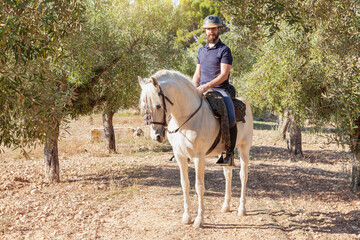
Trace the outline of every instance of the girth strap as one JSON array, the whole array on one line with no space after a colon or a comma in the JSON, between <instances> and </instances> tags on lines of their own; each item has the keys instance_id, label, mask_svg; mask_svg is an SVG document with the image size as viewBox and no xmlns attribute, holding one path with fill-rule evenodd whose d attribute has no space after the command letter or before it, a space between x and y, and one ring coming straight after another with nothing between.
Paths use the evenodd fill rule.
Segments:
<instances>
[{"instance_id":1,"label":"girth strap","mask_svg":"<svg viewBox=\"0 0 360 240\"><path fill-rule=\"evenodd\" d=\"M220 142L221 134L221 128L219 128L219 132L214 142L207 152L206 151L206 155L210 154L215 148L218 144Z\"/></svg>"}]
</instances>

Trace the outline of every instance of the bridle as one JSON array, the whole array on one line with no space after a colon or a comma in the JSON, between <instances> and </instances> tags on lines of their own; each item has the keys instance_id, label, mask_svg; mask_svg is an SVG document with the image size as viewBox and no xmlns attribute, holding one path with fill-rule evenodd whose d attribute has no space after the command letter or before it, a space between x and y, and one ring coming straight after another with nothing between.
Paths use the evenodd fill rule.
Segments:
<instances>
[{"instance_id":1,"label":"bridle","mask_svg":"<svg viewBox=\"0 0 360 240\"><path fill-rule=\"evenodd\" d=\"M203 100L201 96L201 101L199 107L191 114L187 120L176 129L172 131L169 131L167 127L168 125L166 119L167 108L166 107L166 101L167 101L173 106L174 104L164 93L159 84L159 90L160 90L158 94L162 99L163 107L164 108L163 115L163 121L159 122L155 121L152 121L152 118L150 108L149 106L146 106L144 120L145 118L145 125L154 125L152 124L162 125L167 132L171 134L174 133L178 132L180 129L182 127L199 111L202 105Z\"/></svg>"},{"instance_id":2,"label":"bridle","mask_svg":"<svg viewBox=\"0 0 360 240\"><path fill-rule=\"evenodd\" d=\"M166 106L166 102L164 101L168 101L171 105L174 105L172 101L165 95L160 86L159 87L160 90L158 94L162 99L163 106L164 110L163 115L163 120L162 122L152 121L152 118L150 108L148 105L146 107L144 119L145 119L145 125L148 125L155 124L164 126L165 129L167 127L166 116L167 110Z\"/></svg>"}]
</instances>

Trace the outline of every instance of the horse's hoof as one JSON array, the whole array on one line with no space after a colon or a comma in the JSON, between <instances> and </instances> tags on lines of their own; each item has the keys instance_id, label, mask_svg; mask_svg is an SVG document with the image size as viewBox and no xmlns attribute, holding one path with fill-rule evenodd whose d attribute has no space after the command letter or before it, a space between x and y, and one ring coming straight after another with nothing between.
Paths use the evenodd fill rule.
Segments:
<instances>
[{"instance_id":1,"label":"horse's hoof","mask_svg":"<svg viewBox=\"0 0 360 240\"><path fill-rule=\"evenodd\" d=\"M203 224L204 225L202 220L200 218L196 218L196 219L193 225L194 228L203 228Z\"/></svg>"},{"instance_id":2,"label":"horse's hoof","mask_svg":"<svg viewBox=\"0 0 360 240\"><path fill-rule=\"evenodd\" d=\"M192 220L190 216L188 215L184 215L181 222L183 224L191 224L192 222Z\"/></svg>"},{"instance_id":3,"label":"horse's hoof","mask_svg":"<svg viewBox=\"0 0 360 240\"><path fill-rule=\"evenodd\" d=\"M228 205L223 205L222 210L221 208L221 212L226 213L226 212L230 212L230 206Z\"/></svg>"},{"instance_id":4,"label":"horse's hoof","mask_svg":"<svg viewBox=\"0 0 360 240\"><path fill-rule=\"evenodd\" d=\"M238 216L246 216L247 214L246 213L246 209L242 209L241 211L239 208L238 212Z\"/></svg>"}]
</instances>

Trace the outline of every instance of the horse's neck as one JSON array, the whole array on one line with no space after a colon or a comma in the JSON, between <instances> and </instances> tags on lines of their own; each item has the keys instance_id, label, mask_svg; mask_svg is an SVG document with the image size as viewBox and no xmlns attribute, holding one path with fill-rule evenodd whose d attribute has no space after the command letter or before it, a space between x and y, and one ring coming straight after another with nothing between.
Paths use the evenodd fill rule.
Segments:
<instances>
[{"instance_id":1,"label":"horse's neck","mask_svg":"<svg viewBox=\"0 0 360 240\"><path fill-rule=\"evenodd\" d=\"M172 98L174 102L171 113L172 117L177 121L182 121L190 116L199 107L201 102L201 98L198 94L196 90L194 89L189 88L188 86L178 85L178 83L172 83L173 85L172 86L168 88L169 93L168 97Z\"/></svg>"}]
</instances>

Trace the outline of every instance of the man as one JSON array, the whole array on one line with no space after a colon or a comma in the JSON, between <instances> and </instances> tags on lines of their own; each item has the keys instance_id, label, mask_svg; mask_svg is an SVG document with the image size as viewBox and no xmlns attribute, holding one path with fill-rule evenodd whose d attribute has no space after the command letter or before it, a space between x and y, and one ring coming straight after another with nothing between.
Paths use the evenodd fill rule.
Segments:
<instances>
[{"instance_id":1,"label":"man","mask_svg":"<svg viewBox=\"0 0 360 240\"><path fill-rule=\"evenodd\" d=\"M233 103L229 93L229 75L233 59L230 48L223 44L219 38L222 23L219 17L215 15L209 15L204 20L203 28L207 39L207 44L198 50L196 70L192 80L197 89L204 93L211 88L219 93L224 99L227 109L229 119L230 135L230 145L226 152L226 156L224 159L220 158L217 164L223 165L234 166L234 150L236 142L237 131L236 120Z\"/></svg>"}]
</instances>

